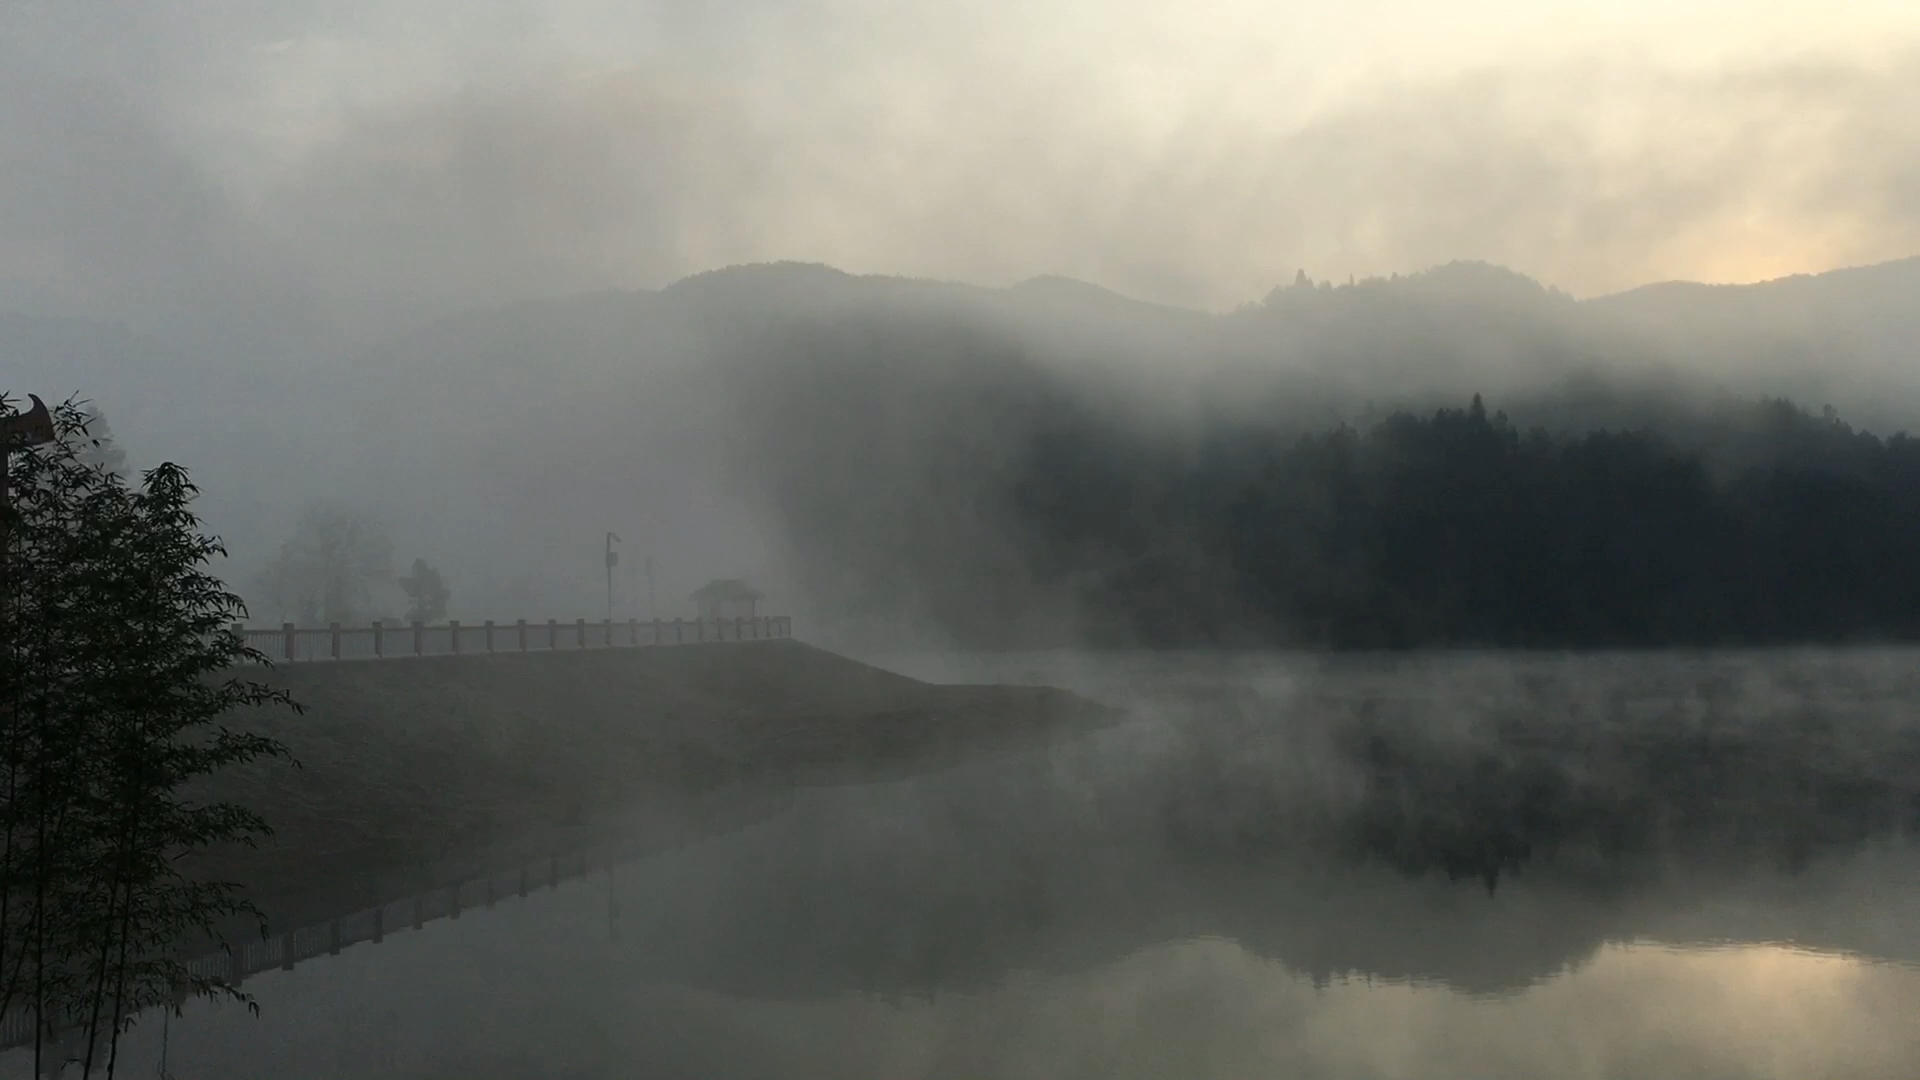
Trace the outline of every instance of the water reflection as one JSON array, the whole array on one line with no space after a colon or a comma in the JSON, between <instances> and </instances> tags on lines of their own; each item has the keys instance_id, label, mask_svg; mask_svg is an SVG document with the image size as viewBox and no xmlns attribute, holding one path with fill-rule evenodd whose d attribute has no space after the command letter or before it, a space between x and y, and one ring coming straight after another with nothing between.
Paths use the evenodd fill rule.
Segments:
<instances>
[{"instance_id":1,"label":"water reflection","mask_svg":"<svg viewBox=\"0 0 1920 1080\"><path fill-rule=\"evenodd\" d=\"M286 972L271 972L253 985L267 1009L257 1022L234 1008L198 1009L172 1029L167 1058L178 1076L665 1077L1236 1077L1283 1074L1335 1077L1910 1075L1920 1063L1907 1020L1920 1001L1920 971L1870 958L1783 944L1672 946L1705 926L1727 936L1811 938L1840 914L1831 903L1758 879L1753 890L1639 900L1633 912L1603 911L1521 882L1490 899L1477 890L1397 892L1392 879L1269 886L1228 907L1156 909L1154 890L1138 888L1087 914L1093 927L993 925L951 893L902 910L867 906L868 896L794 894L770 914L737 902L706 908L640 901L670 888L740 879L744 866L708 851L623 869L618 937L609 933L604 883L581 883ZM1886 851L1816 868L1826 882L1881 889L1913 875L1912 853ZM718 845L740 860L764 859L788 835L778 828ZM1878 927L1882 939L1910 957L1920 926ZM130 1047L134 1062L159 1060L152 1030ZM836 929L865 923L864 949Z\"/></svg>"},{"instance_id":2,"label":"water reflection","mask_svg":"<svg viewBox=\"0 0 1920 1080\"><path fill-rule=\"evenodd\" d=\"M199 1006L166 1031L165 1059L176 1076L668 1077L996 1077L1879 1076L1920 1074L1920 1044L1906 1032L1920 996L1920 851L1911 846L1920 758L1906 704L1920 699L1910 655L1747 659L1359 664L1127 677L1137 718L1115 731L906 781L807 792L776 817L733 834L252 981L266 1015ZM162 1033L148 1023L127 1048L133 1062L158 1063Z\"/></svg>"}]
</instances>

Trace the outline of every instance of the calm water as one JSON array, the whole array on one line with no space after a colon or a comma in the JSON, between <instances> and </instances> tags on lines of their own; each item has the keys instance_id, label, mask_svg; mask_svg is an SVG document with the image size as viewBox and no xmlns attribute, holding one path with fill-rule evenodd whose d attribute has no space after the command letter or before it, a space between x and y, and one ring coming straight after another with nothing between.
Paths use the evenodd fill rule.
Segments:
<instances>
[{"instance_id":1,"label":"calm water","mask_svg":"<svg viewBox=\"0 0 1920 1080\"><path fill-rule=\"evenodd\" d=\"M1132 707L1133 719L1108 733L982 760L914 781L807 791L777 816L725 837L249 981L263 1014L201 1004L165 1026L146 1022L125 1047L127 1074L190 1077L1154 1077L1883 1077L1920 1075L1920 853L1907 840L1920 816L1920 654L1860 652L1737 656L1309 661L1165 657L1127 662L1020 656L964 667L927 658L896 662L917 674L1062 682Z\"/></svg>"}]
</instances>

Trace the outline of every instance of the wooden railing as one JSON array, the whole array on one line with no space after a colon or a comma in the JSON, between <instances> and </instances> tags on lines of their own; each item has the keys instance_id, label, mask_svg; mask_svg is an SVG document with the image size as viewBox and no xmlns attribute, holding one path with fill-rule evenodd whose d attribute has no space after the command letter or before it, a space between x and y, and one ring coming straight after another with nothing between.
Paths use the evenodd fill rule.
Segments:
<instances>
[{"instance_id":1,"label":"wooden railing","mask_svg":"<svg viewBox=\"0 0 1920 1080\"><path fill-rule=\"evenodd\" d=\"M755 616L720 619L589 620L497 623L491 620L480 623L410 624L355 626L332 624L325 628L299 627L289 622L277 628L233 626L248 644L277 662L402 658L482 653L666 646L791 638L791 618L784 616Z\"/></svg>"}]
</instances>

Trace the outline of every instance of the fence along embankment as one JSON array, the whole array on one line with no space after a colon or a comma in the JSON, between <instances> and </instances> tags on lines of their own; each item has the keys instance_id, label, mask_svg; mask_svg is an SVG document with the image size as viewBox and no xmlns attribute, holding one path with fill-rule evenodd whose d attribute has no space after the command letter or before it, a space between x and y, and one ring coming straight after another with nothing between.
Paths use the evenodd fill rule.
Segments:
<instances>
[{"instance_id":1,"label":"fence along embankment","mask_svg":"<svg viewBox=\"0 0 1920 1080\"><path fill-rule=\"evenodd\" d=\"M531 620L468 622L386 624L378 620L366 626L332 623L324 627L301 627L289 622L277 627L250 627L236 623L233 628L249 645L277 662L399 658L504 652L557 651L565 649L630 648L788 639L792 637L791 617L764 615L724 618L625 620Z\"/></svg>"}]
</instances>

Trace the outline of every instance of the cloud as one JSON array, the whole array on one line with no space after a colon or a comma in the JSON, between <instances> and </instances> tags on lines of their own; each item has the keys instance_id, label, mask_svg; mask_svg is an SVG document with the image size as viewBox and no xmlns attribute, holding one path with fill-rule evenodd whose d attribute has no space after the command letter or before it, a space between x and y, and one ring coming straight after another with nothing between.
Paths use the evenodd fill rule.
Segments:
<instances>
[{"instance_id":1,"label":"cloud","mask_svg":"<svg viewBox=\"0 0 1920 1080\"><path fill-rule=\"evenodd\" d=\"M277 246L345 296L441 302L477 303L618 287L654 286L719 260L749 256L757 204L770 194L768 150L736 109L716 94L699 97L636 75L477 84L443 97L363 111L309 151L272 191L261 210L261 224Z\"/></svg>"},{"instance_id":2,"label":"cloud","mask_svg":"<svg viewBox=\"0 0 1920 1080\"><path fill-rule=\"evenodd\" d=\"M250 193L146 104L97 79L14 81L0 110L8 181L0 186L0 285L9 306L125 307L245 304L270 291L337 306L418 311L617 286L652 286L729 261L804 257L868 271L999 282L1058 272L1175 303L1231 307L1305 267L1320 278L1402 271L1463 257L1502 262L1580 293L1669 278L1746 279L1913 254L1920 232L1920 57L1877 64L1803 61L1693 73L1601 62L1550 70L1513 67L1368 87L1294 122L1203 110L1150 135L1070 86L1054 93L1020 72L979 85L918 85L918 92L805 92L774 114L746 83L545 63L410 96L311 114L309 136Z\"/></svg>"}]
</instances>

